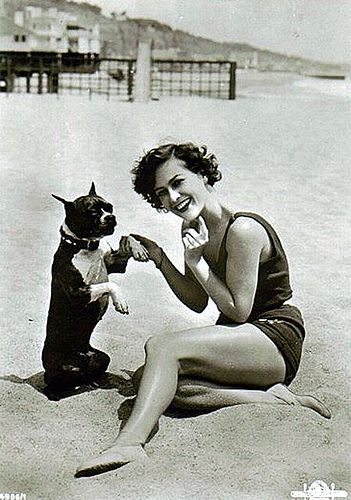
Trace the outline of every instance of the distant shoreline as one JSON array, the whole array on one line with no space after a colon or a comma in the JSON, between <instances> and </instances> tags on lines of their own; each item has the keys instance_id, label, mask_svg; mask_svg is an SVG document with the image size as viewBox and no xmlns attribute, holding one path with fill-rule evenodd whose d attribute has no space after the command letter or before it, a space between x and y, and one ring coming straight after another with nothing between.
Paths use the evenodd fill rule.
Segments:
<instances>
[{"instance_id":1,"label":"distant shoreline","mask_svg":"<svg viewBox=\"0 0 351 500\"><path fill-rule=\"evenodd\" d=\"M351 97L351 79L347 78L344 80L318 79L310 77L305 77L305 78L294 83L297 87L308 88L313 89L321 93L339 96L347 97Z\"/></svg>"}]
</instances>

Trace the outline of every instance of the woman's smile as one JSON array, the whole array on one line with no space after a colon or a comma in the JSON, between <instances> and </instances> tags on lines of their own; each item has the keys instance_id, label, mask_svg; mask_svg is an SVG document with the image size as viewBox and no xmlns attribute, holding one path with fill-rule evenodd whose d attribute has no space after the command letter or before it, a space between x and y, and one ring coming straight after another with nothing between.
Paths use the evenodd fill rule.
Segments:
<instances>
[{"instance_id":1,"label":"woman's smile","mask_svg":"<svg viewBox=\"0 0 351 500\"><path fill-rule=\"evenodd\" d=\"M173 211L183 213L187 211L192 201L191 197L186 197L181 200L181 201L174 204L173 203L172 210Z\"/></svg>"},{"instance_id":2,"label":"woman's smile","mask_svg":"<svg viewBox=\"0 0 351 500\"><path fill-rule=\"evenodd\" d=\"M158 168L155 174L155 184L154 191L165 208L171 211L175 214L187 220L191 220L197 218L205 206L208 195L205 178L200 174L194 173L184 166L184 162L175 158L172 158Z\"/></svg>"}]
</instances>

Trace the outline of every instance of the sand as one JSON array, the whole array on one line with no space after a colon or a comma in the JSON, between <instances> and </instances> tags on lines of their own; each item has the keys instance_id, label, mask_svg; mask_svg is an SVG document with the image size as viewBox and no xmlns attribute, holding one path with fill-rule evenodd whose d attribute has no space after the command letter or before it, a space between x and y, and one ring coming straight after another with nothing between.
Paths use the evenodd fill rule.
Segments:
<instances>
[{"instance_id":1,"label":"sand","mask_svg":"<svg viewBox=\"0 0 351 500\"><path fill-rule=\"evenodd\" d=\"M280 500L290 498L290 492L319 479L351 493L349 458L350 442L350 344L348 326L350 319L350 185L349 176L350 140L350 99L332 92L328 93L287 82L278 90L266 80L262 88L248 90L238 84L238 99L232 102L197 98L166 98L141 105L102 98L11 95L0 95L0 135L2 232L1 331L0 375L2 435L0 477L0 493L25 493L27 500L198 499ZM157 214L132 191L129 172L133 162L145 149L165 140L204 142L219 157L224 179L217 189L234 210L258 211L276 226L289 256L295 304L304 312L307 334L301 366L292 386L295 391L315 394L331 408L333 417L329 421L304 408L263 405L243 405L192 418L161 417L159 431L146 447L150 460L141 464L132 464L97 477L74 479L75 466L113 442L121 418L128 413L131 393L126 374L142 364L144 340L157 333L213 323L218 313L213 305L200 315L190 312L174 297L152 264L131 262L125 275L112 277L123 289L132 313L126 318L110 308L93 335L93 344L111 354L110 388L83 392L55 403L44 397L40 356L49 300L51 259L59 240L58 228L63 218L62 206L51 197L51 192L71 199L86 192L94 179L98 191L113 203L120 223L110 241L114 246L122 234L137 232L155 239L180 268L182 264L180 242L176 239L180 221L169 214Z\"/></svg>"}]
</instances>

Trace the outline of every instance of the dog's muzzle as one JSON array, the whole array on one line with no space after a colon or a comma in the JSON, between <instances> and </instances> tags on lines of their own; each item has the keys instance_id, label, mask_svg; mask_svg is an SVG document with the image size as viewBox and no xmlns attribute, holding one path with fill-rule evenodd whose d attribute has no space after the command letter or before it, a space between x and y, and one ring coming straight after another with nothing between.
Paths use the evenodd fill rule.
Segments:
<instances>
[{"instance_id":1,"label":"dog's muzzle","mask_svg":"<svg viewBox=\"0 0 351 500\"><path fill-rule=\"evenodd\" d=\"M100 222L100 231L104 234L112 234L117 224L116 218L114 215L110 214L105 214L101 217Z\"/></svg>"},{"instance_id":2,"label":"dog's muzzle","mask_svg":"<svg viewBox=\"0 0 351 500\"><path fill-rule=\"evenodd\" d=\"M106 224L107 225L111 225L115 226L116 224L116 219L114 215L109 213L104 213L100 220L100 221L102 225Z\"/></svg>"}]
</instances>

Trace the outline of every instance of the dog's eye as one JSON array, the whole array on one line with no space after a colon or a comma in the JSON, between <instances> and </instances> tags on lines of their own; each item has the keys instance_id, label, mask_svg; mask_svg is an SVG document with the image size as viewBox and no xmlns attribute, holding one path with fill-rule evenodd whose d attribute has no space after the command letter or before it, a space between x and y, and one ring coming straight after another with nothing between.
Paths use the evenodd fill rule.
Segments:
<instances>
[{"instance_id":1,"label":"dog's eye","mask_svg":"<svg viewBox=\"0 0 351 500\"><path fill-rule=\"evenodd\" d=\"M99 216L103 213L102 212L101 208L92 208L90 211L91 214L95 216Z\"/></svg>"}]
</instances>

